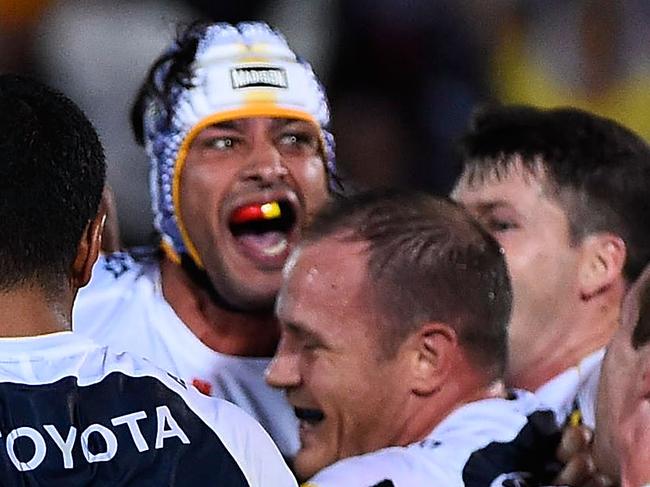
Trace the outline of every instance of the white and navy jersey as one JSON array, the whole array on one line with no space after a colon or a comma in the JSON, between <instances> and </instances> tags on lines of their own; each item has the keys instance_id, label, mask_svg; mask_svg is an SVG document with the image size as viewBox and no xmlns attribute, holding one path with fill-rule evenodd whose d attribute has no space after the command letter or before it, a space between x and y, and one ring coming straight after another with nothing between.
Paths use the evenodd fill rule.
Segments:
<instances>
[{"instance_id":1,"label":"white and navy jersey","mask_svg":"<svg viewBox=\"0 0 650 487\"><path fill-rule=\"evenodd\" d=\"M470 403L454 411L435 428L423 441L404 447L391 447L371 453L342 460L318 472L304 487L428 487L432 486L459 487L521 487L532 486L549 480L555 473L546 471L554 457L560 435L551 411L538 409L538 402L532 394L522 391L516 391L513 399L489 399Z\"/></svg>"},{"instance_id":2,"label":"white and navy jersey","mask_svg":"<svg viewBox=\"0 0 650 487\"><path fill-rule=\"evenodd\" d=\"M547 382L534 392L542 404L552 409L555 413L558 425L563 426L572 412L577 409L581 412L582 419L585 424L593 429L595 425L595 403L601 368L605 352L602 348L584 358L577 366L568 369Z\"/></svg>"},{"instance_id":3,"label":"white and navy jersey","mask_svg":"<svg viewBox=\"0 0 650 487\"><path fill-rule=\"evenodd\" d=\"M98 343L109 345L114 351L127 351L150 360L156 365L192 383L205 393L223 398L236 404L255 418L269 433L285 456L293 456L298 448L298 422L282 391L271 388L264 380L264 372L271 358L253 358L227 355L214 351L201 342L179 318L163 296L158 262L151 258L136 261L125 252L101 257L94 268L92 280L86 288L81 289L73 311L73 324L75 331L91 338Z\"/></svg>"},{"instance_id":4,"label":"white and navy jersey","mask_svg":"<svg viewBox=\"0 0 650 487\"><path fill-rule=\"evenodd\" d=\"M295 486L295 481L270 437L255 421L234 405L219 399L207 397L144 360L125 354L114 355L91 341L70 332L65 332L37 337L0 340L0 485L5 486L168 486L219 485L236 487L253 486Z\"/></svg>"}]
</instances>

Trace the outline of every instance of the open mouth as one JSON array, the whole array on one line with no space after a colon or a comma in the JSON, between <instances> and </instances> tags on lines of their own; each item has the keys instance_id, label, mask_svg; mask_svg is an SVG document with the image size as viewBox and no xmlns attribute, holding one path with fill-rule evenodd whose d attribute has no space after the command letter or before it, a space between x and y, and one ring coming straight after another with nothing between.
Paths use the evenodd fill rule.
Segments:
<instances>
[{"instance_id":1,"label":"open mouth","mask_svg":"<svg viewBox=\"0 0 650 487\"><path fill-rule=\"evenodd\" d=\"M294 407L294 412L297 418L302 422L304 422L312 426L316 425L326 418L322 411L315 409L311 409Z\"/></svg>"},{"instance_id":2,"label":"open mouth","mask_svg":"<svg viewBox=\"0 0 650 487\"><path fill-rule=\"evenodd\" d=\"M229 223L229 228L233 236L245 253L253 259L272 265L282 265L288 254L291 238L297 222L297 215L293 205L288 200L273 200L243 205L235 209L230 216Z\"/></svg>"}]
</instances>

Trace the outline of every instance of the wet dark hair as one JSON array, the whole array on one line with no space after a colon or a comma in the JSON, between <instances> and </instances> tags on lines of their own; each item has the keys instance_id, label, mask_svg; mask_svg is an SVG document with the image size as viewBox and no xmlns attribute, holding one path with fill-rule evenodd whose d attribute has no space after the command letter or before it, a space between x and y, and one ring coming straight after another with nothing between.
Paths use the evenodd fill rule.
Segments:
<instances>
[{"instance_id":1,"label":"wet dark hair","mask_svg":"<svg viewBox=\"0 0 650 487\"><path fill-rule=\"evenodd\" d=\"M637 278L650 258L650 232L647 223L650 219L650 146L632 131L611 120L572 108L544 110L526 106L489 106L476 112L468 130L455 146L455 158L470 181L491 174L498 176L507 172L518 156L526 169L534 174L541 168L544 172L547 189L556 196L568 217L574 242L578 242L587 235L599 232L610 232L622 237L628 251L623 273L629 282Z\"/></svg>"},{"instance_id":2,"label":"wet dark hair","mask_svg":"<svg viewBox=\"0 0 650 487\"><path fill-rule=\"evenodd\" d=\"M192 81L193 73L192 68L199 42L206 31L213 23L205 20L200 20L192 23L183 29L179 29L175 43L166 51L155 60L137 94L131 110L131 123L136 142L140 145L144 145L144 114L150 99L155 99L166 108L167 124L171 123L171 118L176 100L175 88L188 89L192 87ZM165 64L168 64L165 74L161 79L157 79L158 73Z\"/></svg>"},{"instance_id":3,"label":"wet dark hair","mask_svg":"<svg viewBox=\"0 0 650 487\"><path fill-rule=\"evenodd\" d=\"M390 357L411 333L427 322L441 322L453 327L470 358L492 380L503 375L507 358L507 324L510 317L512 297L510 282L503 254L497 242L477 224L463 208L449 200L437 198L421 193L396 190L377 190L330 203L315 218L303 236L303 246L327 237L335 236L345 241L368 242L368 273L367 280L377 305L387 318L386 330L381 330L385 354Z\"/></svg>"},{"instance_id":4,"label":"wet dark hair","mask_svg":"<svg viewBox=\"0 0 650 487\"><path fill-rule=\"evenodd\" d=\"M0 240L0 291L10 290L22 285L38 285L52 292L61 288L63 279L68 275L84 230L89 222L96 216L104 184L106 168L103 149L95 129L80 109L65 96L29 78L13 75L1 75L0 80L0 228L3 236Z\"/></svg>"}]
</instances>

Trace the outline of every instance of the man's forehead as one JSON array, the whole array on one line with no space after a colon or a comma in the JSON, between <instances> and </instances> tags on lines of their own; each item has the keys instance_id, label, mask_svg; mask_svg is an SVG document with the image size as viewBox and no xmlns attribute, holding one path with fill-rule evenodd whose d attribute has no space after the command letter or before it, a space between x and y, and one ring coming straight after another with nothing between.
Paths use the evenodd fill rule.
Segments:
<instances>
[{"instance_id":1,"label":"man's forehead","mask_svg":"<svg viewBox=\"0 0 650 487\"><path fill-rule=\"evenodd\" d=\"M547 197L555 194L549 181L546 169L541 160L527 163L519 156L512 156L508 158L497 158L489 160L471 161L466 164L451 193L451 198L467 205L469 199L473 203L487 203L494 204L508 200L508 192L512 191L531 190L541 197Z\"/></svg>"},{"instance_id":2,"label":"man's forehead","mask_svg":"<svg viewBox=\"0 0 650 487\"><path fill-rule=\"evenodd\" d=\"M374 301L370 294L370 289L367 278L366 257L366 242L346 242L325 240L300 246L292 255L285 272L285 278L277 300L276 313L286 331L305 336L317 336L331 345L344 348L349 341L368 336L375 328L378 321L375 315Z\"/></svg>"},{"instance_id":3,"label":"man's forehead","mask_svg":"<svg viewBox=\"0 0 650 487\"><path fill-rule=\"evenodd\" d=\"M366 285L366 266L365 245L360 242L337 242L324 239L313 243L301 244L291 255L285 267L284 277L277 302L277 310L279 315L309 312L327 307L326 312L330 314L344 313L366 305L361 298L365 295Z\"/></svg>"},{"instance_id":4,"label":"man's forehead","mask_svg":"<svg viewBox=\"0 0 650 487\"><path fill-rule=\"evenodd\" d=\"M289 259L285 268L285 279L292 281L300 281L304 284L327 284L332 290L347 284L352 284L365 274L366 262L367 257L366 252L367 246L365 242L345 240L336 236L323 238L313 242L305 242L298 246Z\"/></svg>"}]
</instances>

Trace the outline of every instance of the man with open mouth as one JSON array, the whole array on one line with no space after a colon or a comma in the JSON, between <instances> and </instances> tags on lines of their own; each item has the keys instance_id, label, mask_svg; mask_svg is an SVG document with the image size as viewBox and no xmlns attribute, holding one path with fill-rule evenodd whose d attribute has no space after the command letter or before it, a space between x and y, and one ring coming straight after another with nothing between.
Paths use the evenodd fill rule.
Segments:
<instances>
[{"instance_id":1,"label":"man with open mouth","mask_svg":"<svg viewBox=\"0 0 650 487\"><path fill-rule=\"evenodd\" d=\"M116 348L140 354L207 393L229 399L250 413L266 428L285 455L291 456L298 447L296 419L282 394L264 383L263 372L278 343L279 327L273 315L273 304L281 282L281 269L309 219L339 186L335 173L332 135L328 132L329 110L323 90L310 66L297 59L281 35L262 23L223 24L197 23L187 28L170 48L155 61L134 105L132 120L137 140L145 147L151 163L150 178L155 224L160 236L160 249L154 257L121 253L101 258L90 285L80 296L75 311L75 330Z\"/></svg>"},{"instance_id":2,"label":"man with open mouth","mask_svg":"<svg viewBox=\"0 0 650 487\"><path fill-rule=\"evenodd\" d=\"M267 382L285 390L300 422L301 447L294 459L294 472L311 487L380 487L536 485L528 481L550 482L552 473L545 465L553 459L559 435L552 411L541 409L535 397L527 391L508 391L502 386L507 354L507 328L511 306L511 288L504 257L499 245L460 207L451 202L416 193L380 192L352 196L332 203L315 218L285 266L285 278L277 299L276 310L283 334L275 356L267 372Z\"/></svg>"}]
</instances>

